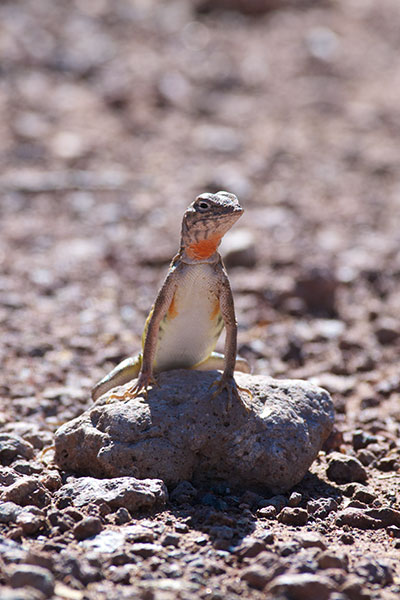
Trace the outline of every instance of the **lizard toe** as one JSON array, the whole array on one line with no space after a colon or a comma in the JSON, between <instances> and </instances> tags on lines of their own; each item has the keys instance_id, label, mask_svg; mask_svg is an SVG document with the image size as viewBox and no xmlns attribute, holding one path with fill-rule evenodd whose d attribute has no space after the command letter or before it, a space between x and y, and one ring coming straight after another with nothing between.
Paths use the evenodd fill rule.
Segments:
<instances>
[{"instance_id":1,"label":"lizard toe","mask_svg":"<svg viewBox=\"0 0 400 600\"><path fill-rule=\"evenodd\" d=\"M223 391L227 391L227 400L225 404L224 411L228 415L232 408L235 401L239 401L240 404L244 409L247 414L252 410L243 399L238 391L249 393L251 399L253 398L251 391L246 388L242 388L236 385L233 377L227 378L222 375L221 379L215 381L211 384L209 389L216 387L216 389L212 395L212 398L215 398L220 395Z\"/></svg>"}]
</instances>

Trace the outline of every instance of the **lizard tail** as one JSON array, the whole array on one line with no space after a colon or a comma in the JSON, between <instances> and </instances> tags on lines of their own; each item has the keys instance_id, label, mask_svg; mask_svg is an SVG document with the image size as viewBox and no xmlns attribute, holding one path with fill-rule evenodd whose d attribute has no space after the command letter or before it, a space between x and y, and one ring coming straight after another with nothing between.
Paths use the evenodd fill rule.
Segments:
<instances>
[{"instance_id":1,"label":"lizard tail","mask_svg":"<svg viewBox=\"0 0 400 600\"><path fill-rule=\"evenodd\" d=\"M142 354L135 355L137 356L127 358L121 362L108 374L104 377L92 388L91 392L92 400L94 401L113 388L123 385L136 378L140 371L142 363Z\"/></svg>"}]
</instances>

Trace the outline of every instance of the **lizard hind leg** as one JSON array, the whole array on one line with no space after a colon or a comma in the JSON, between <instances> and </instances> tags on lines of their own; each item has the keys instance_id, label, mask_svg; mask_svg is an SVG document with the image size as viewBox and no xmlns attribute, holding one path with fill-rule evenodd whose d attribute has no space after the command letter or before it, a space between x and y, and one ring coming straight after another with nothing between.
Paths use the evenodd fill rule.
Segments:
<instances>
[{"instance_id":1,"label":"lizard hind leg","mask_svg":"<svg viewBox=\"0 0 400 600\"><path fill-rule=\"evenodd\" d=\"M92 400L96 400L105 393L114 388L125 384L132 380L137 378L141 368L142 362L142 355L140 354L128 358L122 361L95 385L92 389ZM119 398L119 395L113 395L109 398L114 397Z\"/></svg>"},{"instance_id":2,"label":"lizard hind leg","mask_svg":"<svg viewBox=\"0 0 400 600\"><path fill-rule=\"evenodd\" d=\"M206 359L199 363L193 366L192 369L204 371L209 370L223 370L225 365L225 356L221 353L213 351ZM235 365L235 371L239 371L245 373L250 373L251 369L249 364L247 360L237 355Z\"/></svg>"}]
</instances>

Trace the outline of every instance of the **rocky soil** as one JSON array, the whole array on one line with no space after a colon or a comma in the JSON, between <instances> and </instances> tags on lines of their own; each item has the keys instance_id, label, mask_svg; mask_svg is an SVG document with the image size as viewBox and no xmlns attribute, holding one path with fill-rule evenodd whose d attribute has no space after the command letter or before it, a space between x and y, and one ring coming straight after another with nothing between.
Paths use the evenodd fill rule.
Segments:
<instances>
[{"instance_id":1,"label":"rocky soil","mask_svg":"<svg viewBox=\"0 0 400 600\"><path fill-rule=\"evenodd\" d=\"M0 6L0 329L1 333L0 426L0 597L6 599L64 598L69 600L139 598L144 600L269 598L358 600L398 598L400 591L400 448L399 367L400 333L399 69L399 0L230 1L80 0L4 0ZM186 480L167 492L161 481L132 495L113 480L82 480L55 467L51 448L56 428L90 408L89 387L117 362L138 349L145 317L177 245L181 213L199 191L225 189L236 193L247 211L223 246L236 301L240 351L252 364L254 373L310 380L331 392L336 408L336 428L303 481L283 496L224 486L194 486Z\"/></svg>"}]
</instances>

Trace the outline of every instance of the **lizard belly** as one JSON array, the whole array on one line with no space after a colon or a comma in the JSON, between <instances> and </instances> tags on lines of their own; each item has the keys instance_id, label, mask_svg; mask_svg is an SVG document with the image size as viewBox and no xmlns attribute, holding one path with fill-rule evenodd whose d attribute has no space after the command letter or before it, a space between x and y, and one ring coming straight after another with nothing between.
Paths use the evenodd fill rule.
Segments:
<instances>
[{"instance_id":1,"label":"lizard belly","mask_svg":"<svg viewBox=\"0 0 400 600\"><path fill-rule=\"evenodd\" d=\"M214 349L219 336L223 328L223 322L219 307L219 301L215 292L216 286L214 267L205 263L198 265L188 265L183 271L181 284L177 290L167 313L161 323L154 364L154 371L162 371L177 368L189 368L206 359Z\"/></svg>"}]
</instances>

